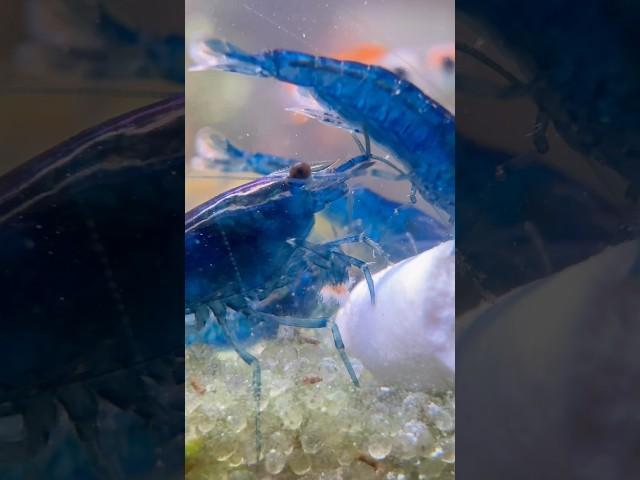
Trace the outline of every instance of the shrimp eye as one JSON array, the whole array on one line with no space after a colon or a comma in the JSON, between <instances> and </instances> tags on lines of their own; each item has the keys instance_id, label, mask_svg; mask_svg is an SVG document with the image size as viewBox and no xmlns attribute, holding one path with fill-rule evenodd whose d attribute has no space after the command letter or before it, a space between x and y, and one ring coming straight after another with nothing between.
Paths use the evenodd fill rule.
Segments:
<instances>
[{"instance_id":1,"label":"shrimp eye","mask_svg":"<svg viewBox=\"0 0 640 480\"><path fill-rule=\"evenodd\" d=\"M289 178L296 179L306 179L310 177L311 173L311 168L309 164L303 162L299 162L291 166L289 173Z\"/></svg>"}]
</instances>

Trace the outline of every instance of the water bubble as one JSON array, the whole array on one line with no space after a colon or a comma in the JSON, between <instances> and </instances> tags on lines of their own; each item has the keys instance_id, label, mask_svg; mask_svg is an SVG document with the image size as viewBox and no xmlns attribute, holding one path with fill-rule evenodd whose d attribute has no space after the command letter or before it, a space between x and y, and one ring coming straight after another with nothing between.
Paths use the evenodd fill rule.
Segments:
<instances>
[{"instance_id":1,"label":"water bubble","mask_svg":"<svg viewBox=\"0 0 640 480\"><path fill-rule=\"evenodd\" d=\"M455 463L455 436L445 439L441 444L442 456L440 457L443 462L448 463Z\"/></svg>"},{"instance_id":2,"label":"water bubble","mask_svg":"<svg viewBox=\"0 0 640 480\"><path fill-rule=\"evenodd\" d=\"M405 424L404 429L405 432L414 437L416 446L421 453L425 453L433 444L434 440L426 425L424 423L416 421L410 421Z\"/></svg>"},{"instance_id":3,"label":"water bubble","mask_svg":"<svg viewBox=\"0 0 640 480\"><path fill-rule=\"evenodd\" d=\"M289 437L280 431L277 431L271 435L268 440L268 445L274 450L281 452L285 455L289 455L293 448L293 443Z\"/></svg>"},{"instance_id":4,"label":"water bubble","mask_svg":"<svg viewBox=\"0 0 640 480\"><path fill-rule=\"evenodd\" d=\"M395 437L393 443L393 449L394 453L398 458L406 460L416 457L418 449L415 437L409 433L405 432L399 432Z\"/></svg>"},{"instance_id":5,"label":"water bubble","mask_svg":"<svg viewBox=\"0 0 640 480\"><path fill-rule=\"evenodd\" d=\"M300 437L301 444L303 449L305 453L311 454L315 454L319 451L323 444L323 437L324 437L322 429L318 425L314 424L311 424L306 426Z\"/></svg>"},{"instance_id":6,"label":"water bubble","mask_svg":"<svg viewBox=\"0 0 640 480\"><path fill-rule=\"evenodd\" d=\"M333 381L338 373L338 366L336 362L333 358L329 357L325 357L318 364L320 375L325 382L329 383Z\"/></svg>"},{"instance_id":7,"label":"water bubble","mask_svg":"<svg viewBox=\"0 0 640 480\"><path fill-rule=\"evenodd\" d=\"M282 453L278 451L274 450L270 450L265 457L265 468L267 472L273 475L279 474L283 469L286 463L286 456Z\"/></svg>"},{"instance_id":8,"label":"water bubble","mask_svg":"<svg viewBox=\"0 0 640 480\"><path fill-rule=\"evenodd\" d=\"M393 429L389 416L380 413L376 413L369 418L368 423L369 429L371 433L375 433L388 434L392 433Z\"/></svg>"},{"instance_id":9,"label":"water bubble","mask_svg":"<svg viewBox=\"0 0 640 480\"><path fill-rule=\"evenodd\" d=\"M238 433L245 429L247 422L247 418L245 412L239 409L232 409L228 414L225 420L228 428L232 431Z\"/></svg>"},{"instance_id":10,"label":"water bubble","mask_svg":"<svg viewBox=\"0 0 640 480\"><path fill-rule=\"evenodd\" d=\"M293 401L292 397L288 395L282 395L274 400L272 403L275 413L282 418L285 418L288 413L289 413L290 407Z\"/></svg>"},{"instance_id":11,"label":"water bubble","mask_svg":"<svg viewBox=\"0 0 640 480\"><path fill-rule=\"evenodd\" d=\"M280 395L288 390L292 387L293 383L290 378L286 377L277 377L279 378L274 378L271 382L269 386L269 394L272 398Z\"/></svg>"},{"instance_id":12,"label":"water bubble","mask_svg":"<svg viewBox=\"0 0 640 480\"><path fill-rule=\"evenodd\" d=\"M298 354L296 348L291 344L284 344L281 348L277 355L277 358L279 366L284 369L286 367L293 364L298 358Z\"/></svg>"},{"instance_id":13,"label":"water bubble","mask_svg":"<svg viewBox=\"0 0 640 480\"><path fill-rule=\"evenodd\" d=\"M324 395L320 393L321 385L315 385L312 387L307 389L305 397L305 403L307 408L311 411L319 411L323 408L325 399Z\"/></svg>"},{"instance_id":14,"label":"water bubble","mask_svg":"<svg viewBox=\"0 0 640 480\"><path fill-rule=\"evenodd\" d=\"M385 478L385 480L407 480L407 476L402 472L389 472Z\"/></svg>"},{"instance_id":15,"label":"water bubble","mask_svg":"<svg viewBox=\"0 0 640 480\"><path fill-rule=\"evenodd\" d=\"M370 437L368 444L368 452L373 458L377 460L381 460L385 458L391 452L392 446L392 442L388 435L382 434L375 434Z\"/></svg>"},{"instance_id":16,"label":"water bubble","mask_svg":"<svg viewBox=\"0 0 640 480\"><path fill-rule=\"evenodd\" d=\"M294 404L282 419L284 426L289 429L294 430L298 429L302 423L303 417L302 410L298 405Z\"/></svg>"},{"instance_id":17,"label":"water bubble","mask_svg":"<svg viewBox=\"0 0 640 480\"><path fill-rule=\"evenodd\" d=\"M340 465L344 466L348 466L355 460L358 455L358 451L352 441L343 441L337 446L335 450L336 454L336 458Z\"/></svg>"},{"instance_id":18,"label":"water bubble","mask_svg":"<svg viewBox=\"0 0 640 480\"><path fill-rule=\"evenodd\" d=\"M199 434L204 435L208 434L215 427L216 423L215 421L210 421L212 420L206 417L203 420L196 425L196 429Z\"/></svg>"},{"instance_id":19,"label":"water bubble","mask_svg":"<svg viewBox=\"0 0 640 480\"><path fill-rule=\"evenodd\" d=\"M239 466L243 463L245 458L243 452L239 451L241 450L237 450L233 452L233 453L227 460L228 464L233 467L235 467Z\"/></svg>"},{"instance_id":20,"label":"water bubble","mask_svg":"<svg viewBox=\"0 0 640 480\"><path fill-rule=\"evenodd\" d=\"M396 472L389 472L385 475L384 479L387 480L397 480L397 476Z\"/></svg>"},{"instance_id":21,"label":"water bubble","mask_svg":"<svg viewBox=\"0 0 640 480\"><path fill-rule=\"evenodd\" d=\"M251 472L247 470L236 470L232 472L228 475L228 480L253 480L256 478L254 473Z\"/></svg>"},{"instance_id":22,"label":"water bubble","mask_svg":"<svg viewBox=\"0 0 640 480\"><path fill-rule=\"evenodd\" d=\"M303 475L309 472L311 468L311 463L309 457L306 453L300 451L296 451L289 457L288 464L292 471L297 475Z\"/></svg>"},{"instance_id":23,"label":"water bubble","mask_svg":"<svg viewBox=\"0 0 640 480\"><path fill-rule=\"evenodd\" d=\"M326 401L326 408L328 413L332 415L337 415L342 409L346 407L348 400L348 396L344 391L337 388L329 388L325 390L324 394Z\"/></svg>"},{"instance_id":24,"label":"water bubble","mask_svg":"<svg viewBox=\"0 0 640 480\"><path fill-rule=\"evenodd\" d=\"M417 470L421 476L427 480L434 478L438 478L443 470L446 464L440 461L436 461L430 458L421 458L416 464Z\"/></svg>"},{"instance_id":25,"label":"water bubble","mask_svg":"<svg viewBox=\"0 0 640 480\"><path fill-rule=\"evenodd\" d=\"M238 447L237 441L227 434L222 434L220 435L216 435L215 439L210 444L212 454L217 460L221 461L225 461L229 459L236 451Z\"/></svg>"},{"instance_id":26,"label":"water bubble","mask_svg":"<svg viewBox=\"0 0 640 480\"><path fill-rule=\"evenodd\" d=\"M402 404L401 411L401 415L407 419L418 419L421 414L425 409L428 402L428 396L422 393L411 393L404 399Z\"/></svg>"},{"instance_id":27,"label":"water bubble","mask_svg":"<svg viewBox=\"0 0 640 480\"><path fill-rule=\"evenodd\" d=\"M428 419L431 420L436 428L442 432L447 433L453 431L455 424L453 416L446 410L442 407L434 403L430 403L427 407L426 412Z\"/></svg>"}]
</instances>

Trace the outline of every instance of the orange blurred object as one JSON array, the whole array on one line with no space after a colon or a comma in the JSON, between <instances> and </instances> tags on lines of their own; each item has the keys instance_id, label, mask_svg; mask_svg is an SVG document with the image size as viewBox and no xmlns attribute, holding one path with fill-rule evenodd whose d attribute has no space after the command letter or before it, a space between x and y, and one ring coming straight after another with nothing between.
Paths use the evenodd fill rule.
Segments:
<instances>
[{"instance_id":1,"label":"orange blurred object","mask_svg":"<svg viewBox=\"0 0 640 480\"><path fill-rule=\"evenodd\" d=\"M388 54L388 49L381 45L377 44L364 44L337 54L334 57L340 60L353 61L368 64L379 64L384 57Z\"/></svg>"}]
</instances>

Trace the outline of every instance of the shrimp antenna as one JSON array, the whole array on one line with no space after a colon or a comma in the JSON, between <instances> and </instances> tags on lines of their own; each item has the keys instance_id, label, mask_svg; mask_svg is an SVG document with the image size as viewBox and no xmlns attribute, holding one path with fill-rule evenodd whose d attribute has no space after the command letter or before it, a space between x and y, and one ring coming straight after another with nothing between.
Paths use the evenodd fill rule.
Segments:
<instances>
[{"instance_id":1,"label":"shrimp antenna","mask_svg":"<svg viewBox=\"0 0 640 480\"><path fill-rule=\"evenodd\" d=\"M518 79L515 75L482 52L475 48L460 42L455 43L456 51L460 51L470 56L486 66L493 70L514 86L523 86L524 82Z\"/></svg>"},{"instance_id":2,"label":"shrimp antenna","mask_svg":"<svg viewBox=\"0 0 640 480\"><path fill-rule=\"evenodd\" d=\"M378 161L388 166L403 176L407 176L406 172L403 171L392 162L384 158L377 155L373 155L371 152L371 145L370 138L367 132L365 130L363 134L365 141L364 145L358 137L356 133L352 133L352 137L362 154L365 155L371 159Z\"/></svg>"}]
</instances>

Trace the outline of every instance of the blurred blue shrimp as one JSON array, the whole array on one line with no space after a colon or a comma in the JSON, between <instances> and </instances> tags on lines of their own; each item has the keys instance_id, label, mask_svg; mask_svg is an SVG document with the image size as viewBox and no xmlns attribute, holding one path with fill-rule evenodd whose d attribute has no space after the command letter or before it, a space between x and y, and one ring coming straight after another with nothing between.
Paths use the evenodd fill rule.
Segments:
<instances>
[{"instance_id":1,"label":"blurred blue shrimp","mask_svg":"<svg viewBox=\"0 0 640 480\"><path fill-rule=\"evenodd\" d=\"M129 26L114 16L104 4L104 0L98 1L76 0L28 0L25 5L26 28L31 38L22 44L16 55L16 59L25 70L42 69L42 65L63 72L80 72L81 76L93 79L158 78L177 83L184 84L184 34L172 33L164 35L146 34L141 29ZM170 7L169 3L165 2L158 7Z\"/></svg>"},{"instance_id":2,"label":"blurred blue shrimp","mask_svg":"<svg viewBox=\"0 0 640 480\"><path fill-rule=\"evenodd\" d=\"M350 197L342 198L327 206L323 213L332 223L346 229L364 232L368 237L378 243L384 252L393 263L426 250L440 243L448 238L449 234L446 227L429 215L418 208L389 199L370 189L357 185L350 193Z\"/></svg>"},{"instance_id":3,"label":"blurred blue shrimp","mask_svg":"<svg viewBox=\"0 0 640 480\"><path fill-rule=\"evenodd\" d=\"M277 171L288 169L300 161L257 152L248 152L240 149L210 127L203 127L196 135L196 156L191 161L192 166L197 169L213 169L228 173L250 172L262 175L268 175Z\"/></svg>"},{"instance_id":4,"label":"blurred blue shrimp","mask_svg":"<svg viewBox=\"0 0 640 480\"><path fill-rule=\"evenodd\" d=\"M361 131L391 151L407 170L394 178L409 179L425 200L444 211L453 224L455 199L454 168L455 120L449 112L411 83L381 67L284 50L273 50L255 54L248 54L230 43L217 39L209 39L192 44L191 55L196 64L191 70L221 70L255 76L275 78L308 89L327 111L302 111L314 118L355 131Z\"/></svg>"}]
</instances>

